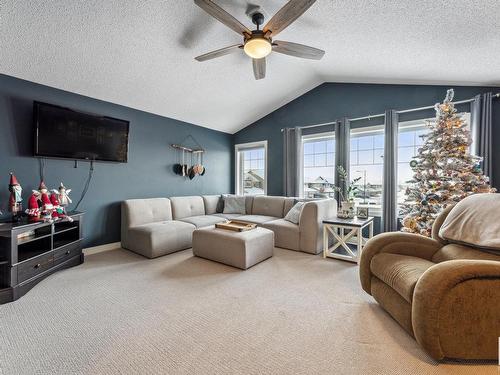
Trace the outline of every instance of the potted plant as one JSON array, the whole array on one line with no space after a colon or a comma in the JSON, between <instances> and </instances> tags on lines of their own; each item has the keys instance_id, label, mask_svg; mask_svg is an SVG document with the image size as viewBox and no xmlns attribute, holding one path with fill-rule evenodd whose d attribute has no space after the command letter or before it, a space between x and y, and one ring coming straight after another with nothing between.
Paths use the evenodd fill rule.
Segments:
<instances>
[{"instance_id":1,"label":"potted plant","mask_svg":"<svg viewBox=\"0 0 500 375\"><path fill-rule=\"evenodd\" d=\"M337 216L343 218L354 218L355 214L355 205L354 198L356 197L358 188L355 184L360 181L361 177L356 178L349 182L347 172L342 165L337 166L337 171L339 178L339 185L334 187L334 190L338 192L341 203Z\"/></svg>"}]
</instances>

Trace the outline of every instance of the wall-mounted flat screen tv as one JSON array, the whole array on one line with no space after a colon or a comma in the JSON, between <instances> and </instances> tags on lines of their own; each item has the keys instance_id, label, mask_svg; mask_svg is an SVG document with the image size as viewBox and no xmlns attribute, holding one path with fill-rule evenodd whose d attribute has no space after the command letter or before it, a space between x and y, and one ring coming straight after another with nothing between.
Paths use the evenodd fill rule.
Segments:
<instances>
[{"instance_id":1,"label":"wall-mounted flat screen tv","mask_svg":"<svg viewBox=\"0 0 500 375\"><path fill-rule=\"evenodd\" d=\"M41 157L64 158L76 160L78 159L127 163L128 153L129 122L109 117L96 115L35 101L34 106L35 141L35 156Z\"/></svg>"}]
</instances>

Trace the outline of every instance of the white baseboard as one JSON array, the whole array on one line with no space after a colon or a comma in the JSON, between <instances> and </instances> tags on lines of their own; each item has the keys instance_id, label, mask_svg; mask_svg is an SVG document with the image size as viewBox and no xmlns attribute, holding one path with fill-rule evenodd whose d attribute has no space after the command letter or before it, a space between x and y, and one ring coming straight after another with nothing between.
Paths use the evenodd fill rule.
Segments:
<instances>
[{"instance_id":1,"label":"white baseboard","mask_svg":"<svg viewBox=\"0 0 500 375\"><path fill-rule=\"evenodd\" d=\"M121 247L121 242L113 242L115 243L111 243L97 246L94 247L84 248L83 251L85 255L89 255L103 252L113 250L120 249Z\"/></svg>"}]
</instances>

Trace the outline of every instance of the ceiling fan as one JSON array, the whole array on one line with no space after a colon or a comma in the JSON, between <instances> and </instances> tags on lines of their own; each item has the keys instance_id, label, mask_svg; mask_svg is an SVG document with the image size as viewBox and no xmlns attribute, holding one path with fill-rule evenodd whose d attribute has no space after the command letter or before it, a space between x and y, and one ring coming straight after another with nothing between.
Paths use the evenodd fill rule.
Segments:
<instances>
[{"instance_id":1,"label":"ceiling fan","mask_svg":"<svg viewBox=\"0 0 500 375\"><path fill-rule=\"evenodd\" d=\"M273 40L276 36L305 12L317 1L315 0L290 0L272 17L262 29L260 27L264 21L264 15L258 9L251 14L252 21L256 26L256 30L250 30L235 18L220 7L211 0L194 0L195 4L204 10L213 17L230 28L234 31L243 36L243 43L234 45L213 51L196 57L195 59L201 62L226 55L238 52L242 49L248 56L252 58L254 75L256 80L263 79L266 73L266 58L272 51L306 59L320 60L324 56L325 51L312 47L300 44L285 41Z\"/></svg>"}]
</instances>

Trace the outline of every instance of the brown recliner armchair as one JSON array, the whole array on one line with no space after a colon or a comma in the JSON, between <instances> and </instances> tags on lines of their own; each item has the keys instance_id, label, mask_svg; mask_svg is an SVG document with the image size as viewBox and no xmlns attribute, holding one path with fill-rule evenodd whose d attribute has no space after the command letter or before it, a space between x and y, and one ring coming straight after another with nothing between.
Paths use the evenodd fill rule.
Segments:
<instances>
[{"instance_id":1,"label":"brown recliner armchair","mask_svg":"<svg viewBox=\"0 0 500 375\"><path fill-rule=\"evenodd\" d=\"M436 220L433 226L431 238L413 234L396 232L380 234L369 240L362 252L359 268L362 287L368 293L435 359L497 359L500 333L500 255L486 252L473 247L449 243L438 237L439 230L452 207L448 207Z\"/></svg>"}]
</instances>

